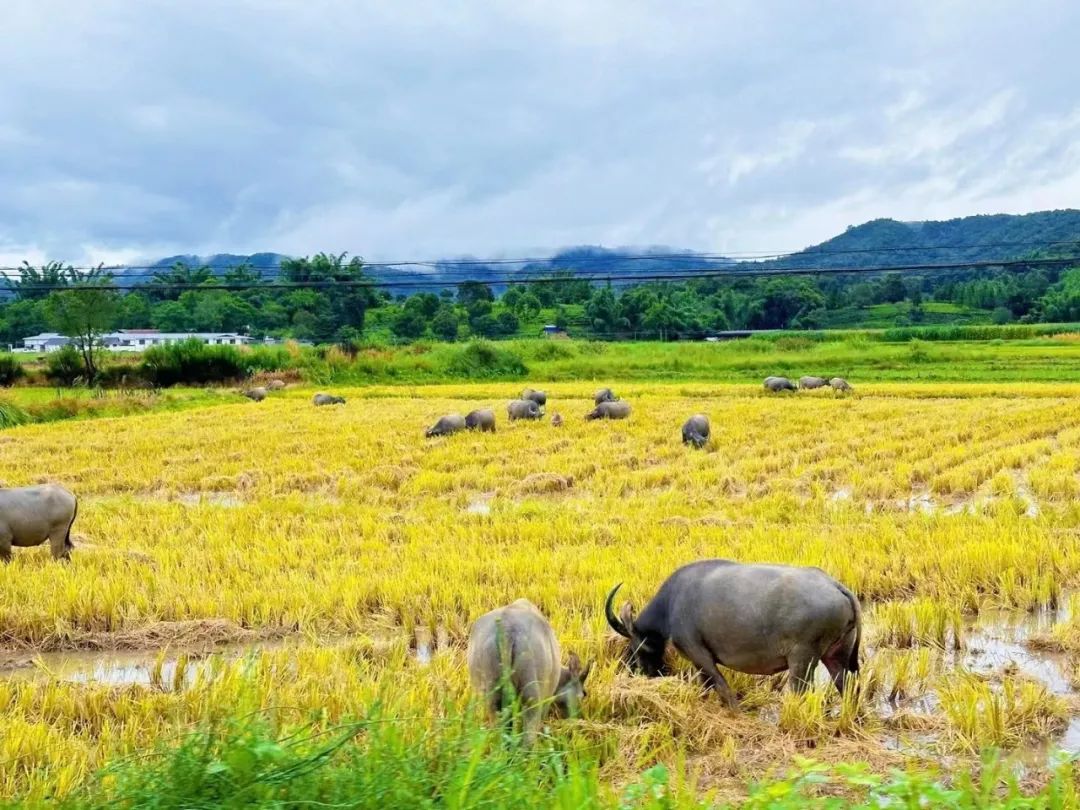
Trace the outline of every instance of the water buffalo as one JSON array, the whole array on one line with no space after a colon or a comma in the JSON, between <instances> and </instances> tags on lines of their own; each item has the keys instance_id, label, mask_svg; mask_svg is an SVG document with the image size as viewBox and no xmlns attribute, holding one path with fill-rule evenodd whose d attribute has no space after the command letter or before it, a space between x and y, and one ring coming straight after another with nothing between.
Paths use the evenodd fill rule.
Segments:
<instances>
[{"instance_id":1,"label":"water buffalo","mask_svg":"<svg viewBox=\"0 0 1080 810\"><path fill-rule=\"evenodd\" d=\"M541 418L542 414L540 407L534 400L521 399L512 401L507 405L508 418L512 421L520 419L529 419L533 420Z\"/></svg>"},{"instance_id":2,"label":"water buffalo","mask_svg":"<svg viewBox=\"0 0 1080 810\"><path fill-rule=\"evenodd\" d=\"M278 391L286 389L286 383L279 379L271 379L267 384L267 389L271 391Z\"/></svg>"},{"instance_id":3,"label":"water buffalo","mask_svg":"<svg viewBox=\"0 0 1080 810\"><path fill-rule=\"evenodd\" d=\"M824 378L812 376L804 376L799 378L799 388L809 390L817 389L825 387L828 383Z\"/></svg>"},{"instance_id":4,"label":"water buffalo","mask_svg":"<svg viewBox=\"0 0 1080 810\"><path fill-rule=\"evenodd\" d=\"M617 618L611 606L620 584L609 593L605 606L606 619L613 630L630 640L623 657L633 670L654 677L668 673L664 658L668 640L698 668L706 686L715 689L731 708L735 707L735 697L716 664L749 674L770 675L788 670L791 690L802 693L810 683L819 660L825 664L837 689L843 690L847 673L859 673L858 653L861 634L861 608L858 600L847 588L817 568L762 564L746 564L717 559L692 563L675 570L636 619L628 602Z\"/></svg>"},{"instance_id":5,"label":"water buffalo","mask_svg":"<svg viewBox=\"0 0 1080 810\"><path fill-rule=\"evenodd\" d=\"M563 424L563 418L558 412L554 412L552 416L551 421L552 427L561 427Z\"/></svg>"},{"instance_id":6,"label":"water buffalo","mask_svg":"<svg viewBox=\"0 0 1080 810\"><path fill-rule=\"evenodd\" d=\"M467 662L472 686L483 697L487 709L493 720L504 709L512 705L513 695L504 690L505 685L511 686L521 703L525 743L530 744L535 740L546 710L552 705L560 716L574 716L585 693L583 685L592 667L591 663L583 669L576 654L570 653L566 667L561 666L559 644L548 621L532 603L525 599L519 599L511 604L483 615L472 626L467 653Z\"/></svg>"},{"instance_id":7,"label":"water buffalo","mask_svg":"<svg viewBox=\"0 0 1080 810\"><path fill-rule=\"evenodd\" d=\"M604 402L616 401L618 398L610 388L603 388L596 392L594 396L594 404L598 405Z\"/></svg>"},{"instance_id":8,"label":"water buffalo","mask_svg":"<svg viewBox=\"0 0 1080 810\"><path fill-rule=\"evenodd\" d=\"M837 377L830 379L829 384L834 392L850 392L854 390L847 381L842 378Z\"/></svg>"},{"instance_id":9,"label":"water buffalo","mask_svg":"<svg viewBox=\"0 0 1080 810\"><path fill-rule=\"evenodd\" d=\"M345 404L345 399L341 397L327 394L325 393L316 393L313 398L313 404L316 406L323 406L330 405Z\"/></svg>"},{"instance_id":10,"label":"water buffalo","mask_svg":"<svg viewBox=\"0 0 1080 810\"><path fill-rule=\"evenodd\" d=\"M425 437L447 436L465 429L466 425L465 418L459 414L451 414L442 417L431 427L425 433Z\"/></svg>"},{"instance_id":11,"label":"water buffalo","mask_svg":"<svg viewBox=\"0 0 1080 810\"><path fill-rule=\"evenodd\" d=\"M10 560L12 547L28 547L40 545L48 538L53 559L68 559L73 546L70 536L71 528L77 515L78 505L76 497L68 490L58 485L50 484L20 488L0 489L0 561L6 562Z\"/></svg>"},{"instance_id":12,"label":"water buffalo","mask_svg":"<svg viewBox=\"0 0 1080 810\"><path fill-rule=\"evenodd\" d=\"M613 401L603 402L599 404L589 413L585 417L586 420L604 419L626 419L630 414L631 409L629 403L621 401Z\"/></svg>"},{"instance_id":13,"label":"water buffalo","mask_svg":"<svg viewBox=\"0 0 1080 810\"><path fill-rule=\"evenodd\" d=\"M264 387L256 387L244 391L242 395L256 402L262 402L268 395L268 390Z\"/></svg>"},{"instance_id":14,"label":"water buffalo","mask_svg":"<svg viewBox=\"0 0 1080 810\"><path fill-rule=\"evenodd\" d=\"M688 419L682 427L682 440L684 444L692 444L697 448L703 448L708 441L710 434L710 425L708 417L702 414L696 414Z\"/></svg>"},{"instance_id":15,"label":"water buffalo","mask_svg":"<svg viewBox=\"0 0 1080 810\"><path fill-rule=\"evenodd\" d=\"M780 377L770 376L765 379L764 383L764 387L767 391L774 392L779 392L785 390L796 391L796 387L787 377Z\"/></svg>"},{"instance_id":16,"label":"water buffalo","mask_svg":"<svg viewBox=\"0 0 1080 810\"><path fill-rule=\"evenodd\" d=\"M522 393L520 399L523 400L530 400L536 403L540 408L544 408L546 406L547 396L545 392L540 391L529 388L526 388Z\"/></svg>"},{"instance_id":17,"label":"water buffalo","mask_svg":"<svg viewBox=\"0 0 1080 810\"><path fill-rule=\"evenodd\" d=\"M495 432L496 428L495 417L494 411L490 409L482 409L480 410L475 410L466 415L465 420L466 427L471 430L477 429L483 432Z\"/></svg>"}]
</instances>

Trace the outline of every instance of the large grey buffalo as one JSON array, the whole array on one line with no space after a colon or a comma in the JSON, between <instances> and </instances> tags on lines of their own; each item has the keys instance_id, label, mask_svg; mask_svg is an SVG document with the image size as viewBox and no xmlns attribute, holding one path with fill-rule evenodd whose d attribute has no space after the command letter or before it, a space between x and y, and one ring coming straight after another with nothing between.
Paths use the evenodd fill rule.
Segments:
<instances>
[{"instance_id":1,"label":"large grey buffalo","mask_svg":"<svg viewBox=\"0 0 1080 810\"><path fill-rule=\"evenodd\" d=\"M544 408L546 406L547 396L545 392L532 389L533 388L526 388L522 393L520 399L523 400L530 400L536 403L540 408Z\"/></svg>"},{"instance_id":2,"label":"large grey buffalo","mask_svg":"<svg viewBox=\"0 0 1080 810\"><path fill-rule=\"evenodd\" d=\"M592 667L591 663L583 669L576 654L570 653L566 667L562 667L560 648L551 626L539 610L527 599L519 599L511 604L483 615L473 624L468 645L467 662L472 685L481 696L492 719L512 704L514 693L520 700L525 741L528 745L535 740L546 711L552 706L561 717L575 715L585 693L583 685ZM513 688L513 694L508 694L505 685Z\"/></svg>"},{"instance_id":3,"label":"large grey buffalo","mask_svg":"<svg viewBox=\"0 0 1080 810\"><path fill-rule=\"evenodd\" d=\"M330 405L345 404L345 399L341 397L327 394L325 393L316 393L313 398L313 404L316 406L325 406Z\"/></svg>"},{"instance_id":4,"label":"large grey buffalo","mask_svg":"<svg viewBox=\"0 0 1080 810\"><path fill-rule=\"evenodd\" d=\"M795 391L796 387L788 378L782 377L770 376L765 379L764 384L764 388L771 392L778 392L786 390Z\"/></svg>"},{"instance_id":5,"label":"large grey buffalo","mask_svg":"<svg viewBox=\"0 0 1080 810\"><path fill-rule=\"evenodd\" d=\"M447 436L465 429L466 427L465 418L459 414L451 414L442 417L431 427L425 433L425 437Z\"/></svg>"},{"instance_id":6,"label":"large grey buffalo","mask_svg":"<svg viewBox=\"0 0 1080 810\"><path fill-rule=\"evenodd\" d=\"M842 378L836 377L829 380L829 385L834 391L845 392L851 392L853 389L851 385L845 380Z\"/></svg>"},{"instance_id":7,"label":"large grey buffalo","mask_svg":"<svg viewBox=\"0 0 1080 810\"><path fill-rule=\"evenodd\" d=\"M496 428L495 417L494 411L490 409L475 410L466 415L465 420L466 427L471 430L479 430L482 432L495 432Z\"/></svg>"},{"instance_id":8,"label":"large grey buffalo","mask_svg":"<svg viewBox=\"0 0 1080 810\"><path fill-rule=\"evenodd\" d=\"M56 559L67 559L73 546L70 534L78 509L77 499L70 491L58 485L49 484L20 488L0 489L0 561L10 561L12 547L28 547L40 545L49 539L52 556Z\"/></svg>"},{"instance_id":9,"label":"large grey buffalo","mask_svg":"<svg viewBox=\"0 0 1080 810\"><path fill-rule=\"evenodd\" d=\"M522 419L529 419L533 420L540 419L542 415L540 407L534 400L524 399L520 399L509 402L507 407L508 417L511 421Z\"/></svg>"},{"instance_id":10,"label":"large grey buffalo","mask_svg":"<svg viewBox=\"0 0 1080 810\"><path fill-rule=\"evenodd\" d=\"M244 396L256 402L260 402L266 399L268 395L267 387L256 387L243 391Z\"/></svg>"},{"instance_id":11,"label":"large grey buffalo","mask_svg":"<svg viewBox=\"0 0 1080 810\"><path fill-rule=\"evenodd\" d=\"M847 588L817 568L762 564L746 564L716 559L691 563L676 570L661 586L657 594L636 618L628 602L616 618L612 606L619 584L609 593L605 606L606 619L613 630L630 640L623 657L632 669L652 677L668 674L664 653L668 641L698 668L705 685L716 690L731 708L735 708L735 696L716 665L755 675L771 675L787 670L792 691L803 692L811 682L818 661L825 664L837 689L843 690L847 673L857 674L862 612L858 600Z\"/></svg>"},{"instance_id":12,"label":"large grey buffalo","mask_svg":"<svg viewBox=\"0 0 1080 810\"><path fill-rule=\"evenodd\" d=\"M603 388L596 392L594 396L594 404L598 405L604 402L616 401L618 399L615 395L611 388Z\"/></svg>"},{"instance_id":13,"label":"large grey buffalo","mask_svg":"<svg viewBox=\"0 0 1080 810\"><path fill-rule=\"evenodd\" d=\"M811 376L804 376L799 378L799 388L801 389L812 390L822 388L828 385L827 380L821 377Z\"/></svg>"},{"instance_id":14,"label":"large grey buffalo","mask_svg":"<svg viewBox=\"0 0 1080 810\"><path fill-rule=\"evenodd\" d=\"M618 401L607 401L599 404L589 413L585 417L586 420L604 419L624 419L629 417L631 410L629 403L620 400Z\"/></svg>"},{"instance_id":15,"label":"large grey buffalo","mask_svg":"<svg viewBox=\"0 0 1080 810\"><path fill-rule=\"evenodd\" d=\"M682 440L684 444L692 444L698 448L702 448L708 441L710 434L710 425L708 417L703 414L696 414L688 419L684 424L682 428Z\"/></svg>"}]
</instances>

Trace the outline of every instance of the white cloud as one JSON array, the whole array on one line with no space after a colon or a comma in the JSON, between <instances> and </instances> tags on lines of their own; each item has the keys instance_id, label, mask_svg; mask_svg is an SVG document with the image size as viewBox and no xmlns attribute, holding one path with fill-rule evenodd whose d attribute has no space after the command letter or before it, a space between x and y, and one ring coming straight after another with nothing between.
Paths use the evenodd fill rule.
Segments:
<instances>
[{"instance_id":1,"label":"white cloud","mask_svg":"<svg viewBox=\"0 0 1080 810\"><path fill-rule=\"evenodd\" d=\"M754 2L663 4L655 0L463 3L248 0L233 3L103 0L7 0L4 49L0 50L0 253L16 258L149 256L173 252L346 250L374 258L529 252L577 243L660 244L709 250L790 249L827 238L847 226L879 215L910 219L1074 205L1080 197L1080 109L1070 71L1080 8L1066 0L1047 0L1036 13L1004 4L911 2L902 13L881 4Z\"/></svg>"}]
</instances>

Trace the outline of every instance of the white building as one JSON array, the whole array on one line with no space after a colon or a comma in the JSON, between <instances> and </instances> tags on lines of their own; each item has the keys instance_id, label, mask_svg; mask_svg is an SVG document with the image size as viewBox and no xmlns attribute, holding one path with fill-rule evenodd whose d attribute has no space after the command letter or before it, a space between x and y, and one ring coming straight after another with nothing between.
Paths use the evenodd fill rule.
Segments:
<instances>
[{"instance_id":1,"label":"white building","mask_svg":"<svg viewBox=\"0 0 1080 810\"><path fill-rule=\"evenodd\" d=\"M254 342L252 338L234 333L217 333L189 332L169 333L146 329L148 330L124 330L103 334L100 340L103 347L112 351L140 352L155 346L162 346L194 339L210 345L231 345L235 346L248 345ZM57 333L43 333L24 338L22 351L38 353L55 351L70 343L72 339Z\"/></svg>"}]
</instances>

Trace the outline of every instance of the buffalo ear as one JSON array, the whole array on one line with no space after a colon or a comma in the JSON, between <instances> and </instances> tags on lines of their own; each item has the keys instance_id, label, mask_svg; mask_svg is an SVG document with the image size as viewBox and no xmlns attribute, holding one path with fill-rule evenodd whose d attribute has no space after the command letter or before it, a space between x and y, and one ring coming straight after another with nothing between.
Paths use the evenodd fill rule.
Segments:
<instances>
[{"instance_id":1,"label":"buffalo ear","mask_svg":"<svg viewBox=\"0 0 1080 810\"><path fill-rule=\"evenodd\" d=\"M626 602L623 606L620 612L619 617L627 632L632 632L633 628L633 623L634 617L633 608L630 602Z\"/></svg>"}]
</instances>

